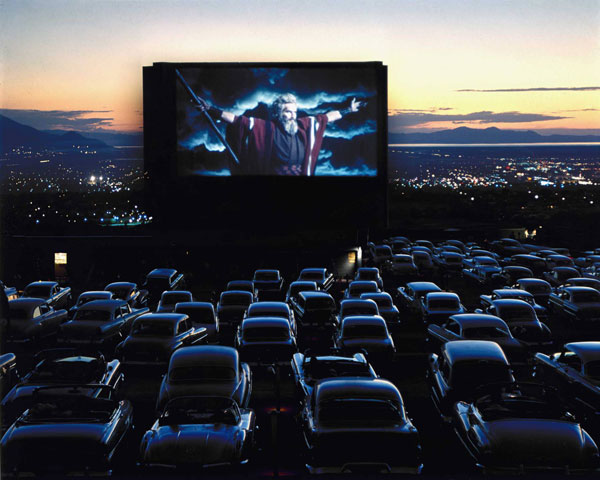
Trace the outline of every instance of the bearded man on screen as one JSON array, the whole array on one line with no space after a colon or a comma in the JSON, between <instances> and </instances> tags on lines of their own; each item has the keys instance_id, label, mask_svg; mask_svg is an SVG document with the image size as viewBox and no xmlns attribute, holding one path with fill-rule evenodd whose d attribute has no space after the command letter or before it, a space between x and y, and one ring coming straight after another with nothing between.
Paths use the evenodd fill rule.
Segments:
<instances>
[{"instance_id":1,"label":"bearded man on screen","mask_svg":"<svg viewBox=\"0 0 600 480\"><path fill-rule=\"evenodd\" d=\"M300 175L313 176L327 124L341 119L344 114L358 111L362 103L353 98L348 108L341 110L332 110L325 114L297 118L297 99L291 92L277 96L271 107L273 121L253 117L241 116L209 106L204 100L196 107L200 110L207 111L214 118L229 123L227 130L227 139L232 148L240 159L242 173L258 175Z\"/></svg>"}]
</instances>

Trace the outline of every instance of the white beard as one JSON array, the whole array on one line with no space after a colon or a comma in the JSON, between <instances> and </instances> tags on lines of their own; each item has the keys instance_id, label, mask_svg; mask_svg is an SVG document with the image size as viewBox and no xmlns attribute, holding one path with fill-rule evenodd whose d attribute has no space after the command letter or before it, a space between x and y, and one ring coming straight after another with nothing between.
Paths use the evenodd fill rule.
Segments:
<instances>
[{"instance_id":1,"label":"white beard","mask_svg":"<svg viewBox=\"0 0 600 480\"><path fill-rule=\"evenodd\" d=\"M280 120L283 128L287 133L291 135L295 135L296 134L298 129L298 125L296 120L291 119L288 121L281 119Z\"/></svg>"}]
</instances>

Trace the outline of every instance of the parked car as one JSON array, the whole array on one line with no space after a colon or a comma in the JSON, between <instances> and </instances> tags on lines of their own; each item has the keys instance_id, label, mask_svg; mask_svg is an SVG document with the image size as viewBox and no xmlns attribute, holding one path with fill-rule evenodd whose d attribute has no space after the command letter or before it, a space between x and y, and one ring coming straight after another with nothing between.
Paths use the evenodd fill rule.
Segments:
<instances>
[{"instance_id":1,"label":"parked car","mask_svg":"<svg viewBox=\"0 0 600 480\"><path fill-rule=\"evenodd\" d=\"M510 257L505 263L507 265L513 265L526 267L530 269L535 275L542 275L546 270L546 263L544 259L532 254L518 254Z\"/></svg>"},{"instance_id":2,"label":"parked car","mask_svg":"<svg viewBox=\"0 0 600 480\"><path fill-rule=\"evenodd\" d=\"M473 457L478 468L485 473L516 474L524 475L540 472L552 472L565 475L580 473L591 473L599 467L599 455L597 446L589 434L576 422L574 418L561 403L557 402L556 396L548 393L548 389L537 388L538 392L527 391L523 385L519 385L485 394L471 402L458 401L454 408L455 430L469 454Z\"/></svg>"},{"instance_id":3,"label":"parked car","mask_svg":"<svg viewBox=\"0 0 600 480\"><path fill-rule=\"evenodd\" d=\"M4 332L3 335L4 339L8 345L35 345L35 348L39 347L40 342L46 341L48 338L55 337L58 332L61 325L68 320L68 313L65 309L56 310L45 302L46 300L39 298L21 298L23 297L8 301L8 317L3 327Z\"/></svg>"},{"instance_id":4,"label":"parked car","mask_svg":"<svg viewBox=\"0 0 600 480\"><path fill-rule=\"evenodd\" d=\"M158 395L157 406L157 411L161 412L169 401L175 398L184 397L212 395L231 398L244 409L248 406L252 388L252 376L248 364L240 361L239 354L233 347L201 345L180 348L173 353L170 360L167 374L163 378Z\"/></svg>"},{"instance_id":5,"label":"parked car","mask_svg":"<svg viewBox=\"0 0 600 480\"><path fill-rule=\"evenodd\" d=\"M348 356L344 357L340 356L324 355L320 356L306 352L294 354L291 363L297 390L301 399L304 399L312 394L314 386L320 381L330 378L338 378L342 377L357 378L378 378L373 368L362 353L357 353L352 356Z\"/></svg>"},{"instance_id":6,"label":"parked car","mask_svg":"<svg viewBox=\"0 0 600 480\"><path fill-rule=\"evenodd\" d=\"M504 257L505 257L517 254L525 254L529 252L518 240L511 238L502 238L502 239L491 241L490 247L493 251Z\"/></svg>"},{"instance_id":7,"label":"parked car","mask_svg":"<svg viewBox=\"0 0 600 480\"><path fill-rule=\"evenodd\" d=\"M545 258L546 262L546 270L550 270L556 267L575 267L573 259L565 255L553 254L554 255L549 255Z\"/></svg>"},{"instance_id":8,"label":"parked car","mask_svg":"<svg viewBox=\"0 0 600 480\"><path fill-rule=\"evenodd\" d=\"M239 352L242 360L251 364L278 364L289 366L293 354L297 352L296 338L287 319L274 317L257 317L255 318L246 318L238 328L235 340L235 346Z\"/></svg>"},{"instance_id":9,"label":"parked car","mask_svg":"<svg viewBox=\"0 0 600 480\"><path fill-rule=\"evenodd\" d=\"M400 287L397 289L397 293L400 305L412 312L416 313L420 311L421 299L423 297L430 292L441 292L442 290L439 286L432 282L408 282L405 287Z\"/></svg>"},{"instance_id":10,"label":"parked car","mask_svg":"<svg viewBox=\"0 0 600 480\"><path fill-rule=\"evenodd\" d=\"M344 355L349 355L366 351L370 362L377 364L388 364L392 361L395 350L394 342L387 328L385 321L381 316L376 315L364 316L353 316L345 317L341 322L338 333L334 338L334 346Z\"/></svg>"},{"instance_id":11,"label":"parked car","mask_svg":"<svg viewBox=\"0 0 600 480\"><path fill-rule=\"evenodd\" d=\"M343 299L359 299L361 294L366 293L373 293L381 291L376 282L371 280L353 280L348 286L344 292Z\"/></svg>"},{"instance_id":12,"label":"parked car","mask_svg":"<svg viewBox=\"0 0 600 480\"><path fill-rule=\"evenodd\" d=\"M1 280L0 283L0 288L2 288L3 289L6 296L7 300L12 300L18 298L18 292L16 287L12 287L6 286Z\"/></svg>"},{"instance_id":13,"label":"parked car","mask_svg":"<svg viewBox=\"0 0 600 480\"><path fill-rule=\"evenodd\" d=\"M186 346L201 344L207 340L206 327L194 327L191 321L187 315L178 313L148 313L137 318L134 322L130 334L115 348L115 355L120 358L125 368L136 373L147 373L151 375L166 370L171 356L177 349Z\"/></svg>"},{"instance_id":14,"label":"parked car","mask_svg":"<svg viewBox=\"0 0 600 480\"><path fill-rule=\"evenodd\" d=\"M31 283L26 286L21 296L23 298L40 298L45 300L48 305L56 309L68 309L71 303L72 299L71 287L61 287L56 281L37 281Z\"/></svg>"},{"instance_id":15,"label":"parked car","mask_svg":"<svg viewBox=\"0 0 600 480\"><path fill-rule=\"evenodd\" d=\"M440 323L446 320L452 315L465 313L466 309L462 304L460 298L456 293L446 292L431 292L421 297L421 306L420 310L422 322L427 325L433 323Z\"/></svg>"},{"instance_id":16,"label":"parked car","mask_svg":"<svg viewBox=\"0 0 600 480\"><path fill-rule=\"evenodd\" d=\"M254 286L254 282L251 280L233 280L228 282L225 291L247 291L251 293L253 297L253 301L258 301L257 291Z\"/></svg>"},{"instance_id":17,"label":"parked car","mask_svg":"<svg viewBox=\"0 0 600 480\"><path fill-rule=\"evenodd\" d=\"M5 353L0 355L0 399L4 398L5 394L18 382L18 377L16 355L13 353ZM2 421L7 416L3 413Z\"/></svg>"},{"instance_id":18,"label":"parked car","mask_svg":"<svg viewBox=\"0 0 600 480\"><path fill-rule=\"evenodd\" d=\"M253 281L259 300L279 300L283 298L283 288L284 280L278 270L272 269L262 269L254 271Z\"/></svg>"},{"instance_id":19,"label":"parked car","mask_svg":"<svg viewBox=\"0 0 600 480\"><path fill-rule=\"evenodd\" d=\"M319 382L314 389L313 394L305 401L301 414L302 433L308 452L308 470L312 473L372 472L401 473L420 473L422 466L421 449L417 430L406 414L402 398L397 388L389 381L378 379L330 379Z\"/></svg>"},{"instance_id":20,"label":"parked car","mask_svg":"<svg viewBox=\"0 0 600 480\"><path fill-rule=\"evenodd\" d=\"M500 299L493 300L489 306L483 310L477 309L476 313L485 313L497 316L503 319L509 327L513 336L525 344L535 353L535 351L548 351L553 349L553 341L552 334L548 326L544 323L540 322L533 307L528 303L522 300L514 299Z\"/></svg>"},{"instance_id":21,"label":"parked car","mask_svg":"<svg viewBox=\"0 0 600 480\"><path fill-rule=\"evenodd\" d=\"M387 262L383 266L384 271L394 276L398 276L407 277L414 276L418 274L418 269L411 254L394 254L392 258Z\"/></svg>"},{"instance_id":22,"label":"parked car","mask_svg":"<svg viewBox=\"0 0 600 480\"><path fill-rule=\"evenodd\" d=\"M530 304L534 309L539 320L544 321L547 319L548 313L546 308L536 303L535 298L532 294L525 290L513 288L506 288L502 289L494 289L490 295L480 295L480 302L483 309L485 309L491 305L494 300L503 299L517 299L522 300Z\"/></svg>"},{"instance_id":23,"label":"parked car","mask_svg":"<svg viewBox=\"0 0 600 480\"><path fill-rule=\"evenodd\" d=\"M147 274L144 286L148 292L148 306L154 308L158 303L163 292L173 290L183 289L185 286L184 275L171 268L157 268Z\"/></svg>"},{"instance_id":24,"label":"parked car","mask_svg":"<svg viewBox=\"0 0 600 480\"><path fill-rule=\"evenodd\" d=\"M172 290L170 291L166 291L162 293L161 298L158 304L156 309L156 313L172 313L174 310L177 303L186 302L193 302L194 300L191 292L186 290Z\"/></svg>"},{"instance_id":25,"label":"parked car","mask_svg":"<svg viewBox=\"0 0 600 480\"><path fill-rule=\"evenodd\" d=\"M142 308L147 306L148 294L148 290L139 290L137 283L127 282L114 282L107 285L104 289L106 291L112 292L114 296L113 298L124 300L133 308Z\"/></svg>"},{"instance_id":26,"label":"parked car","mask_svg":"<svg viewBox=\"0 0 600 480\"><path fill-rule=\"evenodd\" d=\"M523 278L532 278L534 275L533 271L529 268L524 266L516 265L507 265L502 268L501 272L496 275L492 275L492 281L496 286L501 287L507 285L511 285Z\"/></svg>"},{"instance_id":27,"label":"parked car","mask_svg":"<svg viewBox=\"0 0 600 480\"><path fill-rule=\"evenodd\" d=\"M600 390L598 386L600 379L600 342L590 341L566 343L559 351L551 354L537 353L534 357L534 376L536 380L555 387L560 393L562 398L572 409L573 413L585 423L591 425L596 432L600 425Z\"/></svg>"},{"instance_id":28,"label":"parked car","mask_svg":"<svg viewBox=\"0 0 600 480\"><path fill-rule=\"evenodd\" d=\"M418 270L419 275L423 276L432 274L435 267L434 266L431 254L427 252L423 251L412 251L411 254L414 263Z\"/></svg>"},{"instance_id":29,"label":"parked car","mask_svg":"<svg viewBox=\"0 0 600 480\"><path fill-rule=\"evenodd\" d=\"M88 347L109 352L129 333L134 320L150 311L146 308L133 309L125 300L95 300L87 303L80 307L74 315L73 319L61 325L58 339L60 344L69 346Z\"/></svg>"},{"instance_id":30,"label":"parked car","mask_svg":"<svg viewBox=\"0 0 600 480\"><path fill-rule=\"evenodd\" d=\"M598 331L598 323L600 320L600 292L590 287L574 286L560 287L550 294L549 299L549 309L555 319L561 318L568 323L568 333L575 336L579 335L583 338L590 338L590 334L600 341L600 331Z\"/></svg>"},{"instance_id":31,"label":"parked car","mask_svg":"<svg viewBox=\"0 0 600 480\"><path fill-rule=\"evenodd\" d=\"M388 328L397 328L400 324L400 316L398 308L393 303L391 295L386 292L381 292L377 293L367 293L361 294L360 299L372 300L377 304L378 310L378 314L383 317L387 324Z\"/></svg>"},{"instance_id":32,"label":"parked car","mask_svg":"<svg viewBox=\"0 0 600 480\"><path fill-rule=\"evenodd\" d=\"M117 401L114 397L113 389L106 385L97 385L96 388L103 391L94 397L89 395L90 385L38 387L33 393L33 404L7 431L1 441L3 469L3 474L28 472L39 473L54 472L88 474L98 472L106 474L110 471L113 458L131 429L133 421L133 410L130 402L126 400Z\"/></svg>"},{"instance_id":33,"label":"parked car","mask_svg":"<svg viewBox=\"0 0 600 480\"><path fill-rule=\"evenodd\" d=\"M594 289L600 291L600 280L595 278L581 277L576 277L572 278L569 278L561 287L580 286L589 287Z\"/></svg>"},{"instance_id":34,"label":"parked car","mask_svg":"<svg viewBox=\"0 0 600 480\"><path fill-rule=\"evenodd\" d=\"M206 328L207 342L212 343L217 343L220 329L219 320L215 312L214 306L208 302L180 302L175 305L174 313L178 313L188 315L194 327L201 327Z\"/></svg>"},{"instance_id":35,"label":"parked car","mask_svg":"<svg viewBox=\"0 0 600 480\"><path fill-rule=\"evenodd\" d=\"M570 278L581 276L579 272L576 268L570 267L555 267L551 271L543 273L543 278L550 283L553 287L557 287L563 284Z\"/></svg>"},{"instance_id":36,"label":"parked car","mask_svg":"<svg viewBox=\"0 0 600 480\"><path fill-rule=\"evenodd\" d=\"M256 418L253 410L239 407L235 400L229 397L207 396L189 396L176 398L168 402L160 416L142 438L140 446L140 465L147 468L154 467L188 469L196 474L198 468L211 467L232 467L247 463L253 447Z\"/></svg>"},{"instance_id":37,"label":"parked car","mask_svg":"<svg viewBox=\"0 0 600 480\"><path fill-rule=\"evenodd\" d=\"M68 312L69 318L73 318L78 309L83 305L91 301L96 300L109 300L114 298L114 294L109 291L87 291L80 294L77 300L74 305L70 308Z\"/></svg>"},{"instance_id":38,"label":"parked car","mask_svg":"<svg viewBox=\"0 0 600 480\"><path fill-rule=\"evenodd\" d=\"M510 288L522 289L532 294L537 304L547 307L549 296L552 290L551 286L546 280L535 278L525 277L517 280Z\"/></svg>"},{"instance_id":39,"label":"parked car","mask_svg":"<svg viewBox=\"0 0 600 480\"><path fill-rule=\"evenodd\" d=\"M312 281L297 281L292 282L289 286L286 294L285 301L295 312L297 308L298 298L299 294L304 291L318 291L319 289L316 282Z\"/></svg>"},{"instance_id":40,"label":"parked car","mask_svg":"<svg viewBox=\"0 0 600 480\"><path fill-rule=\"evenodd\" d=\"M463 277L472 279L479 284L485 284L491 282L495 276L501 273L502 269L494 258L487 256L477 256L470 259L467 264L462 270ZM463 260L463 264L467 261Z\"/></svg>"},{"instance_id":41,"label":"parked car","mask_svg":"<svg viewBox=\"0 0 600 480\"><path fill-rule=\"evenodd\" d=\"M496 342L483 340L456 340L443 344L439 355L433 353L429 355L429 366L427 374L432 401L446 422L451 420L452 408L457 401L471 401L477 388L487 383L510 383L515 381L510 365L503 350Z\"/></svg>"},{"instance_id":42,"label":"parked car","mask_svg":"<svg viewBox=\"0 0 600 480\"><path fill-rule=\"evenodd\" d=\"M298 327L296 324L296 318L293 311L287 303L283 302L255 302L248 306L244 318L269 317L285 318L289 323L294 336L298 335Z\"/></svg>"},{"instance_id":43,"label":"parked car","mask_svg":"<svg viewBox=\"0 0 600 480\"><path fill-rule=\"evenodd\" d=\"M326 268L304 268L300 273L298 277L297 281L308 281L315 282L320 290L327 291L333 286L335 280L333 274L329 272Z\"/></svg>"},{"instance_id":44,"label":"parked car","mask_svg":"<svg viewBox=\"0 0 600 480\"><path fill-rule=\"evenodd\" d=\"M443 250L438 253L434 255L432 259L434 264L438 269L441 274L445 274L449 275L456 274L460 274L462 271L462 265L464 254L446 250Z\"/></svg>"},{"instance_id":45,"label":"parked car","mask_svg":"<svg viewBox=\"0 0 600 480\"><path fill-rule=\"evenodd\" d=\"M370 316L375 315L379 315L379 310L376 302L369 299L357 298L359 299L345 299L340 302L340 308L339 313L336 317L336 326L340 325L345 317L361 315L366 315Z\"/></svg>"},{"instance_id":46,"label":"parked car","mask_svg":"<svg viewBox=\"0 0 600 480\"><path fill-rule=\"evenodd\" d=\"M221 293L219 301L216 308L217 316L222 327L236 328L241 322L248 307L254 300L252 293L247 291L237 290L230 291L225 291Z\"/></svg>"},{"instance_id":47,"label":"parked car","mask_svg":"<svg viewBox=\"0 0 600 480\"><path fill-rule=\"evenodd\" d=\"M432 352L439 352L442 345L455 340L485 340L494 341L501 347L511 364L526 362L528 352L526 347L519 341L513 337L507 324L500 318L492 315L471 313L464 313L451 316L447 321L440 325L430 324L427 331L427 341Z\"/></svg>"},{"instance_id":48,"label":"parked car","mask_svg":"<svg viewBox=\"0 0 600 480\"><path fill-rule=\"evenodd\" d=\"M329 344L337 325L337 320L335 314L336 305L334 299L329 293L322 291L303 291L298 295L298 299L295 305L294 310L300 333L299 340L306 344L313 345L321 344L322 345Z\"/></svg>"},{"instance_id":49,"label":"parked car","mask_svg":"<svg viewBox=\"0 0 600 480\"><path fill-rule=\"evenodd\" d=\"M377 286L381 291L383 288L383 281L381 277L379 268L373 267L359 267L355 274L354 281L374 281L377 285Z\"/></svg>"},{"instance_id":50,"label":"parked car","mask_svg":"<svg viewBox=\"0 0 600 480\"><path fill-rule=\"evenodd\" d=\"M388 245L378 245L373 248L372 257L372 263L374 267L384 266L385 262L391 260L393 256L392 248Z\"/></svg>"},{"instance_id":51,"label":"parked car","mask_svg":"<svg viewBox=\"0 0 600 480\"><path fill-rule=\"evenodd\" d=\"M14 422L34 402L33 394L39 387L66 384L73 384L106 385L112 387L117 393L124 379L119 360L106 361L103 355L78 355L75 349L53 349L40 352L35 358L36 364L34 368L20 379L18 384L13 387L1 401L3 431ZM93 387L88 390L88 395L96 396L103 391Z\"/></svg>"}]
</instances>

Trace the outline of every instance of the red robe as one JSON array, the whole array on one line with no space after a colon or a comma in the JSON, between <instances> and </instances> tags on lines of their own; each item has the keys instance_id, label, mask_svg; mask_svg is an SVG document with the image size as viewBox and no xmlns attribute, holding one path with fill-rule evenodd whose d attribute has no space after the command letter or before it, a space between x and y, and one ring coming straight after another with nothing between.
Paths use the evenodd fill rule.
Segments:
<instances>
[{"instance_id":1,"label":"red robe","mask_svg":"<svg viewBox=\"0 0 600 480\"><path fill-rule=\"evenodd\" d=\"M241 162L236 173L255 175L264 175L277 174L271 164L271 160L274 138L274 129L277 128L274 122L252 117L236 116L234 122L227 127L227 140ZM328 119L325 114L314 115L297 119L298 127L297 135L300 135L305 147L305 154L300 175L313 176L319 154Z\"/></svg>"}]
</instances>

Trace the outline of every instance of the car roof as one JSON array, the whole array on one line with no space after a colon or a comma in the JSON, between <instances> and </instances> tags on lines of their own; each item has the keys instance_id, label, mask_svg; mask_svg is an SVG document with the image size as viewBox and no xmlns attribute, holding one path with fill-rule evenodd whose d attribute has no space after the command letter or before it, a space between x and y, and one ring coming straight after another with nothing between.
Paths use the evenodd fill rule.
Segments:
<instances>
[{"instance_id":1,"label":"car roof","mask_svg":"<svg viewBox=\"0 0 600 480\"><path fill-rule=\"evenodd\" d=\"M30 287L28 286L33 286L37 285L50 287L51 286L58 285L58 282L54 281L36 281L29 283L25 288Z\"/></svg>"},{"instance_id":2,"label":"car roof","mask_svg":"<svg viewBox=\"0 0 600 480\"><path fill-rule=\"evenodd\" d=\"M508 307L525 306L529 308L533 308L530 304L523 300L517 299L507 299L503 298L501 299L493 300L492 303L493 304L501 308L504 307Z\"/></svg>"},{"instance_id":3,"label":"car roof","mask_svg":"<svg viewBox=\"0 0 600 480\"><path fill-rule=\"evenodd\" d=\"M243 320L241 325L243 329L251 328L272 327L279 327L289 329L290 324L288 320L284 318L278 317L270 317L266 316L264 317L259 317L247 318Z\"/></svg>"},{"instance_id":4,"label":"car roof","mask_svg":"<svg viewBox=\"0 0 600 480\"><path fill-rule=\"evenodd\" d=\"M299 293L299 297L300 296L306 299L313 298L329 298L333 300L333 298L329 293L322 291L303 291Z\"/></svg>"},{"instance_id":5,"label":"car roof","mask_svg":"<svg viewBox=\"0 0 600 480\"><path fill-rule=\"evenodd\" d=\"M187 290L168 290L161 293L162 296L183 295L191 295L191 292Z\"/></svg>"},{"instance_id":6,"label":"car roof","mask_svg":"<svg viewBox=\"0 0 600 480\"><path fill-rule=\"evenodd\" d=\"M573 352L585 363L592 361L596 361L600 360L600 342L594 341L583 341L581 342L574 342L566 344L565 348Z\"/></svg>"},{"instance_id":7,"label":"car roof","mask_svg":"<svg viewBox=\"0 0 600 480\"><path fill-rule=\"evenodd\" d=\"M172 354L169 368L182 366L209 365L216 365L229 366L235 369L239 362L239 355L236 349L228 346L210 345L200 345L196 346L189 346L183 347L177 350Z\"/></svg>"},{"instance_id":8,"label":"car roof","mask_svg":"<svg viewBox=\"0 0 600 480\"><path fill-rule=\"evenodd\" d=\"M361 298L357 299L343 299L340 303L340 309L344 308L344 306L350 307L354 306L369 305L373 306L374 303L376 307L376 302L375 304L374 300L364 298Z\"/></svg>"},{"instance_id":9,"label":"car roof","mask_svg":"<svg viewBox=\"0 0 600 480\"><path fill-rule=\"evenodd\" d=\"M464 328L491 327L499 326L507 328L506 323L500 318L494 315L471 313L466 313L464 314L458 314L450 316L449 319L455 321Z\"/></svg>"},{"instance_id":10,"label":"car roof","mask_svg":"<svg viewBox=\"0 0 600 480\"><path fill-rule=\"evenodd\" d=\"M191 302L178 302L175 307L175 313L180 313L176 311L179 308L195 309L202 310L209 309L213 311L214 311L214 307L212 303L208 302L200 302L195 301Z\"/></svg>"},{"instance_id":11,"label":"car roof","mask_svg":"<svg viewBox=\"0 0 600 480\"><path fill-rule=\"evenodd\" d=\"M115 282L108 284L105 288L106 291L110 288L127 288L125 287L132 289L137 287L136 283L130 282Z\"/></svg>"},{"instance_id":12,"label":"car roof","mask_svg":"<svg viewBox=\"0 0 600 480\"><path fill-rule=\"evenodd\" d=\"M442 290L439 286L432 282L410 282L405 285L413 289L411 290L418 291L430 290L432 289L436 291L440 291Z\"/></svg>"},{"instance_id":13,"label":"car roof","mask_svg":"<svg viewBox=\"0 0 600 480\"><path fill-rule=\"evenodd\" d=\"M445 292L437 291L435 292L431 292L427 293L425 297L428 299L455 299L459 301L461 301L460 300L459 296L455 293L451 292Z\"/></svg>"},{"instance_id":14,"label":"car roof","mask_svg":"<svg viewBox=\"0 0 600 480\"><path fill-rule=\"evenodd\" d=\"M275 269L257 269L256 271L255 269L255 274L258 273L275 273L279 274L280 273L279 270Z\"/></svg>"},{"instance_id":15,"label":"car roof","mask_svg":"<svg viewBox=\"0 0 600 480\"><path fill-rule=\"evenodd\" d=\"M294 286L298 286L300 287L304 286L313 288L318 287L316 282L315 281L307 280L295 280L289 284L290 287Z\"/></svg>"},{"instance_id":16,"label":"car roof","mask_svg":"<svg viewBox=\"0 0 600 480\"><path fill-rule=\"evenodd\" d=\"M360 300L370 300L378 298L383 298L392 300L391 299L391 295L387 292L368 292L361 294ZM354 299L347 299L350 300L356 300Z\"/></svg>"},{"instance_id":17,"label":"car roof","mask_svg":"<svg viewBox=\"0 0 600 480\"><path fill-rule=\"evenodd\" d=\"M524 277L526 278L521 278L517 280L517 283L520 283L524 285L530 284L543 284L548 286L551 287L549 283L546 280L532 277Z\"/></svg>"},{"instance_id":18,"label":"car roof","mask_svg":"<svg viewBox=\"0 0 600 480\"><path fill-rule=\"evenodd\" d=\"M33 297L21 297L13 300L9 300L9 307L27 307L32 309L42 304L47 304L47 301L44 299Z\"/></svg>"},{"instance_id":19,"label":"car roof","mask_svg":"<svg viewBox=\"0 0 600 480\"><path fill-rule=\"evenodd\" d=\"M342 328L347 326L360 325L373 325L377 326L381 325L385 326L385 320L379 315L354 315L346 317L342 320Z\"/></svg>"},{"instance_id":20,"label":"car roof","mask_svg":"<svg viewBox=\"0 0 600 480\"><path fill-rule=\"evenodd\" d=\"M476 361L478 360L499 362L508 365L508 362L502 348L495 342L484 340L457 340L448 342L442 347L445 352L449 362L453 364L460 362Z\"/></svg>"},{"instance_id":21,"label":"car roof","mask_svg":"<svg viewBox=\"0 0 600 480\"><path fill-rule=\"evenodd\" d=\"M147 274L147 278L170 278L172 275L177 273L177 270L169 268L158 268L153 270Z\"/></svg>"},{"instance_id":22,"label":"car roof","mask_svg":"<svg viewBox=\"0 0 600 480\"><path fill-rule=\"evenodd\" d=\"M85 291L80 294L78 298L84 298L89 296L94 297L103 298L107 298L107 299L111 297L113 293L105 290L100 290L102 291Z\"/></svg>"},{"instance_id":23,"label":"car roof","mask_svg":"<svg viewBox=\"0 0 600 480\"><path fill-rule=\"evenodd\" d=\"M575 292L588 292L599 293L597 292L599 291L594 288L585 286L570 286L562 288L564 291Z\"/></svg>"},{"instance_id":24,"label":"car roof","mask_svg":"<svg viewBox=\"0 0 600 480\"><path fill-rule=\"evenodd\" d=\"M370 286L378 288L377 284L375 281L371 280L355 280L351 282L350 283L348 287L349 288L364 286Z\"/></svg>"},{"instance_id":25,"label":"car roof","mask_svg":"<svg viewBox=\"0 0 600 480\"><path fill-rule=\"evenodd\" d=\"M319 382L315 388L315 396L317 404L325 402L329 400L344 399L353 399L358 398L387 400L392 402L398 406L403 406L402 398L396 386L388 380L378 379L346 378L344 379L327 379Z\"/></svg>"},{"instance_id":26,"label":"car roof","mask_svg":"<svg viewBox=\"0 0 600 480\"><path fill-rule=\"evenodd\" d=\"M257 311L264 310L282 310L289 311L290 309L288 304L284 302L278 301L260 301L252 303L250 306L249 304L248 310L259 310Z\"/></svg>"},{"instance_id":27,"label":"car roof","mask_svg":"<svg viewBox=\"0 0 600 480\"><path fill-rule=\"evenodd\" d=\"M376 267L360 267L359 269L358 267L357 273L365 272L368 273L379 273L379 269Z\"/></svg>"},{"instance_id":28,"label":"car roof","mask_svg":"<svg viewBox=\"0 0 600 480\"><path fill-rule=\"evenodd\" d=\"M525 290L521 289L511 288L506 288L504 289L497 289L493 290L493 294L494 294L500 297L508 297L512 295L517 295L521 296L532 297L533 295Z\"/></svg>"},{"instance_id":29,"label":"car roof","mask_svg":"<svg viewBox=\"0 0 600 480\"><path fill-rule=\"evenodd\" d=\"M149 321L153 321L170 322L173 324L175 324L182 320L189 318L188 315L180 313L147 313L135 319L135 323L136 323L142 320Z\"/></svg>"},{"instance_id":30,"label":"car roof","mask_svg":"<svg viewBox=\"0 0 600 480\"><path fill-rule=\"evenodd\" d=\"M79 311L90 310L100 310L113 311L123 305L127 305L127 301L116 299L99 299L97 300L93 300L79 307Z\"/></svg>"},{"instance_id":31,"label":"car roof","mask_svg":"<svg viewBox=\"0 0 600 480\"><path fill-rule=\"evenodd\" d=\"M323 273L323 275L326 271L326 268L303 268L300 273Z\"/></svg>"}]
</instances>

